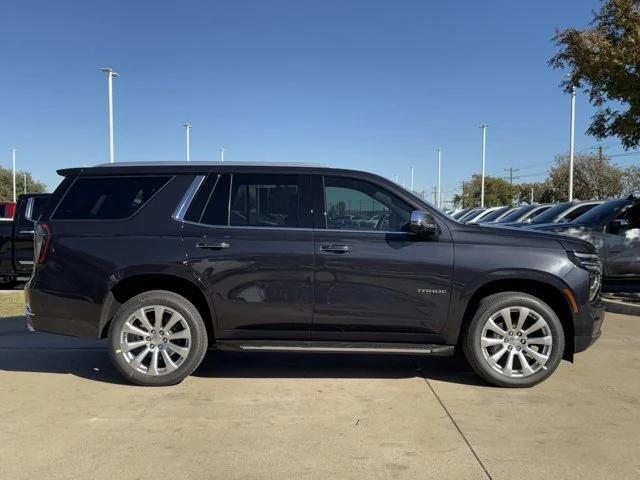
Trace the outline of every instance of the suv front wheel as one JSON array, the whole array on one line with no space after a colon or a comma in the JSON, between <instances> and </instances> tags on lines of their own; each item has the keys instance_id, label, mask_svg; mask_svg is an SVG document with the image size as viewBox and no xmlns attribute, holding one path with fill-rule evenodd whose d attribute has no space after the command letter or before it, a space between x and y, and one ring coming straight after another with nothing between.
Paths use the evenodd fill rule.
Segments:
<instances>
[{"instance_id":1,"label":"suv front wheel","mask_svg":"<svg viewBox=\"0 0 640 480\"><path fill-rule=\"evenodd\" d=\"M165 386L179 383L193 372L201 362L207 350L207 334L205 325L199 312L193 304L184 297L169 291L156 290L139 294L123 304L112 321L109 332L110 352L111 360L119 372L132 383L145 386Z\"/></svg>"},{"instance_id":2,"label":"suv front wheel","mask_svg":"<svg viewBox=\"0 0 640 480\"><path fill-rule=\"evenodd\" d=\"M554 311L545 303L535 296L518 292L503 292L486 297L480 303L477 311L463 334L462 345L465 356L474 370L491 384L503 387L530 387L548 378L554 371L562 359L564 348L564 335L562 325Z\"/></svg>"}]
</instances>

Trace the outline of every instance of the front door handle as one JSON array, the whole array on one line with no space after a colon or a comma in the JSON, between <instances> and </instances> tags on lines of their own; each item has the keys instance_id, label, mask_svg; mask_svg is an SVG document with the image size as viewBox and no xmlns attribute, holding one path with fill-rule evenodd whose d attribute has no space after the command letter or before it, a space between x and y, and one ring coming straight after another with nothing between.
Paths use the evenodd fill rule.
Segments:
<instances>
[{"instance_id":1,"label":"front door handle","mask_svg":"<svg viewBox=\"0 0 640 480\"><path fill-rule=\"evenodd\" d=\"M34 230L22 230L18 232L20 233L18 234L23 235L33 235L35 233Z\"/></svg>"},{"instance_id":2,"label":"front door handle","mask_svg":"<svg viewBox=\"0 0 640 480\"><path fill-rule=\"evenodd\" d=\"M231 246L230 243L224 242L218 242L216 243L200 243L196 244L197 248L208 249L212 249L217 250L229 248Z\"/></svg>"},{"instance_id":3,"label":"front door handle","mask_svg":"<svg viewBox=\"0 0 640 480\"><path fill-rule=\"evenodd\" d=\"M352 251L352 247L348 245L347 245L326 244L321 246L320 249L321 252L338 253L347 253Z\"/></svg>"}]
</instances>

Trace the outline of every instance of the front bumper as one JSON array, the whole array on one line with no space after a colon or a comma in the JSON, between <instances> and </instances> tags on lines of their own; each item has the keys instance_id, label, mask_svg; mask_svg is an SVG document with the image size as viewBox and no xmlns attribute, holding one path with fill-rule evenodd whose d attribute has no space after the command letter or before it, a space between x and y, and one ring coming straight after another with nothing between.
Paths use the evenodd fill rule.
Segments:
<instances>
[{"instance_id":1,"label":"front bumper","mask_svg":"<svg viewBox=\"0 0 640 480\"><path fill-rule=\"evenodd\" d=\"M600 337L602 325L604 318L605 310L603 302L598 298L594 303L581 307L579 312L575 315L574 322L575 327L574 344L574 353L582 352L588 348Z\"/></svg>"}]
</instances>

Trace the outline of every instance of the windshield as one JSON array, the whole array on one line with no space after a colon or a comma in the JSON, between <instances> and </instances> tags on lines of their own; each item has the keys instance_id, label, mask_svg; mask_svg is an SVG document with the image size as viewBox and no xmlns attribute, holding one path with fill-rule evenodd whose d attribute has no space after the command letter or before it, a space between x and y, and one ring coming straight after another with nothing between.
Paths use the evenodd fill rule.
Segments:
<instances>
[{"instance_id":1,"label":"windshield","mask_svg":"<svg viewBox=\"0 0 640 480\"><path fill-rule=\"evenodd\" d=\"M496 219L510 208L510 207L506 206L505 207L501 207L488 213L487 215L480 218L480 223L489 222L491 222Z\"/></svg>"},{"instance_id":2,"label":"windshield","mask_svg":"<svg viewBox=\"0 0 640 480\"><path fill-rule=\"evenodd\" d=\"M609 201L597 206L575 219L572 223L593 224L600 224L607 220L608 218L613 216L623 207L630 203L630 200L624 199L618 199Z\"/></svg>"},{"instance_id":3,"label":"windshield","mask_svg":"<svg viewBox=\"0 0 640 480\"><path fill-rule=\"evenodd\" d=\"M503 217L498 223L502 223L513 222L517 221L523 214L527 212L533 208L533 206L523 206L517 208Z\"/></svg>"},{"instance_id":4,"label":"windshield","mask_svg":"<svg viewBox=\"0 0 640 480\"><path fill-rule=\"evenodd\" d=\"M543 212L533 218L531 222L533 224L551 223L554 222L555 218L569 208L573 204L570 202L565 202L555 205Z\"/></svg>"}]
</instances>

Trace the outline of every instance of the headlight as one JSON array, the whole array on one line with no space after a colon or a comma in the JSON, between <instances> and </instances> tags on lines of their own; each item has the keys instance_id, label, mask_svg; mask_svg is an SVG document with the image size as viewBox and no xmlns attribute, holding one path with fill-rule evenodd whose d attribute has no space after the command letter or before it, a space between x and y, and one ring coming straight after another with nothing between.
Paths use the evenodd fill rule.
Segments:
<instances>
[{"instance_id":1,"label":"headlight","mask_svg":"<svg viewBox=\"0 0 640 480\"><path fill-rule=\"evenodd\" d=\"M589 301L592 302L598 295L601 287L602 267L602 263L597 253L584 253L573 251L569 251L568 254L573 263L589 272L590 277L589 290Z\"/></svg>"}]
</instances>

